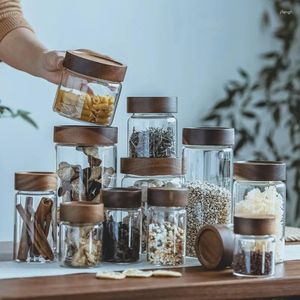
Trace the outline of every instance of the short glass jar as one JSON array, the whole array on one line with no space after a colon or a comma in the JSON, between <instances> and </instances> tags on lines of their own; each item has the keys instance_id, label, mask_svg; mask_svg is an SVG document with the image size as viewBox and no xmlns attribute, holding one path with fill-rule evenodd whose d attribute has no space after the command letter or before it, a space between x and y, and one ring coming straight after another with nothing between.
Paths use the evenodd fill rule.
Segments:
<instances>
[{"instance_id":1,"label":"short glass jar","mask_svg":"<svg viewBox=\"0 0 300 300\"><path fill-rule=\"evenodd\" d=\"M262 215L269 214L275 215L276 230L275 234L276 242L276 255L275 259L276 263L280 263L284 261L285 240L285 225L286 203L286 187L285 183L286 177L286 166L283 162L263 161L242 161L234 163L234 175L235 179L233 191L233 199L235 204L234 209L234 214L258 214Z\"/></svg>"},{"instance_id":2,"label":"short glass jar","mask_svg":"<svg viewBox=\"0 0 300 300\"><path fill-rule=\"evenodd\" d=\"M16 192L15 199L15 215L14 238L14 259L19 262L41 262L39 263L54 261L56 254L57 239L56 212L56 187L57 181L55 173L47 172L20 172L15 174L15 188Z\"/></svg>"},{"instance_id":3,"label":"short glass jar","mask_svg":"<svg viewBox=\"0 0 300 300\"><path fill-rule=\"evenodd\" d=\"M234 275L245 277L267 277L275 275L275 239L273 235L275 232L275 217L272 215L236 215L234 218L234 224L235 242L232 267Z\"/></svg>"},{"instance_id":4,"label":"short glass jar","mask_svg":"<svg viewBox=\"0 0 300 300\"><path fill-rule=\"evenodd\" d=\"M141 210L141 189L119 188L115 188L113 189L106 189L102 191L102 198L105 208L105 220L103 226L103 260L108 262L123 263L137 262L140 258L141 234L142 225Z\"/></svg>"},{"instance_id":5,"label":"short glass jar","mask_svg":"<svg viewBox=\"0 0 300 300\"><path fill-rule=\"evenodd\" d=\"M198 231L204 225L210 225L221 224L228 225L232 224L232 196L231 191L232 187L233 161L234 129L230 128L216 127L201 127L197 128L183 128L183 148L182 153L184 169L186 171L185 180L185 185L190 191L188 200L187 213L188 217L187 232L187 256L196 256L195 247L194 247Z\"/></svg>"},{"instance_id":6,"label":"short glass jar","mask_svg":"<svg viewBox=\"0 0 300 300\"><path fill-rule=\"evenodd\" d=\"M82 202L72 202L62 203L60 206L59 247L59 261L62 266L80 268L95 267L101 262L102 258L103 209L103 204L90 202L80 201Z\"/></svg>"},{"instance_id":7,"label":"short glass jar","mask_svg":"<svg viewBox=\"0 0 300 300\"><path fill-rule=\"evenodd\" d=\"M117 163L117 155L118 127L82 126L58 126L54 128L54 141L56 144L56 168L59 181L58 190L59 203L70 201L89 201L100 202L100 192L102 188L114 187L116 185Z\"/></svg>"},{"instance_id":8,"label":"short glass jar","mask_svg":"<svg viewBox=\"0 0 300 300\"><path fill-rule=\"evenodd\" d=\"M186 233L186 211L185 207L187 203L188 189L153 188L148 188L148 203L149 207L148 214L148 229L147 252L147 261L156 265L172 265L170 266L180 265L185 263Z\"/></svg>"},{"instance_id":9,"label":"short glass jar","mask_svg":"<svg viewBox=\"0 0 300 300\"><path fill-rule=\"evenodd\" d=\"M132 114L128 121L128 156L133 158L144 157L156 158L177 157L177 121L173 114L173 113L177 113L177 97L127 97L127 112Z\"/></svg>"},{"instance_id":10,"label":"short glass jar","mask_svg":"<svg viewBox=\"0 0 300 300\"><path fill-rule=\"evenodd\" d=\"M53 108L54 111L65 117L105 126L111 125L113 120L122 86L121 83L124 79L127 67L112 59L92 51L88 50L77 50L75 51L67 51L63 63L64 67L60 84L59 84Z\"/></svg>"}]
</instances>

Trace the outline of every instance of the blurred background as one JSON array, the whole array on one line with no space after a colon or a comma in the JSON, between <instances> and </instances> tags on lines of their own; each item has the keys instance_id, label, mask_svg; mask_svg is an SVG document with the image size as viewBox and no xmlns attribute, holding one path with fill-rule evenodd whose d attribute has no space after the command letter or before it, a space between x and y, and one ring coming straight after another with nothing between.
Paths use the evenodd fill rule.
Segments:
<instances>
[{"instance_id":1,"label":"blurred background","mask_svg":"<svg viewBox=\"0 0 300 300\"><path fill-rule=\"evenodd\" d=\"M215 124L234 126L237 130L236 157L240 159L264 158L285 160L289 167L289 192L287 220L289 225L300 225L300 114L299 11L299 1L245 0L144 0L88 0L84 1L64 0L41 1L37 0L21 0L24 14L40 38L49 49L61 50L83 48L91 49L111 56L128 65L128 70L114 123L119 129L119 156L127 156L126 139L126 97L138 95L164 95L179 96L179 141L181 141L181 127ZM40 128L35 128L20 118L0 118L0 241L8 241L13 239L14 194L14 171L31 171L55 170L55 149L52 139L53 125L76 124L52 112L52 104L56 90L55 85L0 64L0 104L28 111Z\"/></svg>"}]
</instances>

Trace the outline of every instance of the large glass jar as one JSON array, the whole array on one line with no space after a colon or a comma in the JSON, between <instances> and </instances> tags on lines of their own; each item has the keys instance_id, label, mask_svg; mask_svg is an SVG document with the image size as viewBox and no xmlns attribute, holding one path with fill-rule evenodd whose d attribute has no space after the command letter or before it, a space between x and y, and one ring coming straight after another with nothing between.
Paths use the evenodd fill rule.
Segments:
<instances>
[{"instance_id":1,"label":"large glass jar","mask_svg":"<svg viewBox=\"0 0 300 300\"><path fill-rule=\"evenodd\" d=\"M75 51L67 51L63 64L64 68L54 103L53 110L65 117L106 126L111 125L113 120L122 86L121 83L124 79L126 71L126 66L110 58L88 50L77 50Z\"/></svg>"},{"instance_id":2,"label":"large glass jar","mask_svg":"<svg viewBox=\"0 0 300 300\"><path fill-rule=\"evenodd\" d=\"M186 171L185 184L189 191L187 211L188 220L187 229L187 256L196 256L194 244L199 230L204 225L211 225L220 224L231 225L232 195L231 196L232 183L234 133L234 129L230 128L214 127L201 127L197 128L183 128L183 149L182 154L184 166L184 170Z\"/></svg>"},{"instance_id":3,"label":"large glass jar","mask_svg":"<svg viewBox=\"0 0 300 300\"><path fill-rule=\"evenodd\" d=\"M184 264L185 260L186 236L186 209L188 190L184 189L156 188L148 188L148 203L149 207L148 216L148 228L147 251L147 261L156 265L169 265L173 266L177 265Z\"/></svg>"},{"instance_id":4,"label":"large glass jar","mask_svg":"<svg viewBox=\"0 0 300 300\"><path fill-rule=\"evenodd\" d=\"M276 254L275 259L276 263L284 262L285 236L285 218L286 196L286 188L285 184L286 176L286 166L283 162L263 161L243 161L234 163L234 175L235 179L233 191L234 207L234 214L239 214L243 213L248 214L261 214L259 215L271 214L275 215L276 229L275 235L276 241Z\"/></svg>"},{"instance_id":5,"label":"large glass jar","mask_svg":"<svg viewBox=\"0 0 300 300\"><path fill-rule=\"evenodd\" d=\"M234 225L235 241L232 266L234 275L245 277L268 277L275 274L275 240L274 236L275 230L275 217L272 215L250 215L238 215L234 216Z\"/></svg>"},{"instance_id":6,"label":"large glass jar","mask_svg":"<svg viewBox=\"0 0 300 300\"><path fill-rule=\"evenodd\" d=\"M150 187L161 187L180 188L183 184L182 162L180 158L121 158L121 173L125 174L122 180L122 187L132 187L142 189L142 253L146 254L147 232L147 189Z\"/></svg>"},{"instance_id":7,"label":"large glass jar","mask_svg":"<svg viewBox=\"0 0 300 300\"><path fill-rule=\"evenodd\" d=\"M62 266L79 268L94 267L100 263L102 259L102 240L103 224L102 226L103 218L103 204L90 202L72 202L62 203L60 207L59 248L59 261Z\"/></svg>"},{"instance_id":8,"label":"large glass jar","mask_svg":"<svg viewBox=\"0 0 300 300\"><path fill-rule=\"evenodd\" d=\"M57 236L56 223L56 174L48 172L20 172L15 174L15 188L16 192L15 201L15 215L14 238L14 259L19 262L49 262L55 260Z\"/></svg>"},{"instance_id":9,"label":"large glass jar","mask_svg":"<svg viewBox=\"0 0 300 300\"><path fill-rule=\"evenodd\" d=\"M54 141L56 144L56 168L59 181L58 192L59 202L74 201L89 201L100 202L100 192L102 188L114 187L116 183L117 151L118 130L116 127L82 126L59 126L54 128Z\"/></svg>"},{"instance_id":10,"label":"large glass jar","mask_svg":"<svg viewBox=\"0 0 300 300\"><path fill-rule=\"evenodd\" d=\"M132 114L128 121L128 155L133 158L142 157L160 158L173 157L177 157L177 121L173 114L177 112L177 98L173 97L127 97L127 112Z\"/></svg>"},{"instance_id":11,"label":"large glass jar","mask_svg":"<svg viewBox=\"0 0 300 300\"><path fill-rule=\"evenodd\" d=\"M123 263L137 262L140 257L141 235L141 227L142 223L141 212L141 189L121 188L116 188L114 189L106 189L102 191L102 197L105 208L105 218L103 232L103 260L108 262Z\"/></svg>"}]
</instances>

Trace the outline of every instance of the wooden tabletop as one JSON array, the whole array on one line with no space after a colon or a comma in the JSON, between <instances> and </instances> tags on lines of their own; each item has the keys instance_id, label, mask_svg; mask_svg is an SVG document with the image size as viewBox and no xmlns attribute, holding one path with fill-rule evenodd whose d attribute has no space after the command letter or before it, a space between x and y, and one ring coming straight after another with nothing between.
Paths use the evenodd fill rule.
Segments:
<instances>
[{"instance_id":1,"label":"wooden tabletop","mask_svg":"<svg viewBox=\"0 0 300 300\"><path fill-rule=\"evenodd\" d=\"M300 299L300 261L289 261L284 264L278 265L275 278L267 279L246 279L236 278L231 274L231 270L219 271L205 271L200 267L183 268L179 270L184 274L181 278L156 278L136 279L130 278L122 280L97 280L94 274L86 274L50 277L29 278L0 280L0 299L52 299L76 300L81 299L95 300L99 299L103 300L108 299L144 299L210 299L246 299L276 297L297 296L295 299Z\"/></svg>"}]
</instances>

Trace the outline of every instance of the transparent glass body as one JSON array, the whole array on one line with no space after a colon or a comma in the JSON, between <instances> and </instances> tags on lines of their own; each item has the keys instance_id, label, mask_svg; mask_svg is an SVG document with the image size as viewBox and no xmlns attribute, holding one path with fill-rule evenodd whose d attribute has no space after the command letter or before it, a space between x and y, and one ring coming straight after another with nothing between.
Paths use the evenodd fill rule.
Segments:
<instances>
[{"instance_id":1,"label":"transparent glass body","mask_svg":"<svg viewBox=\"0 0 300 300\"><path fill-rule=\"evenodd\" d=\"M171 157L177 157L177 121L173 114L169 113L134 113L128 120L128 156L133 158L140 157L162 158Z\"/></svg>"},{"instance_id":2,"label":"transparent glass body","mask_svg":"<svg viewBox=\"0 0 300 300\"><path fill-rule=\"evenodd\" d=\"M64 266L78 268L95 267L101 262L102 258L102 241L103 225L99 223L100 224L75 224L67 222L61 222L59 230L59 260L61 265Z\"/></svg>"},{"instance_id":3,"label":"transparent glass body","mask_svg":"<svg viewBox=\"0 0 300 300\"><path fill-rule=\"evenodd\" d=\"M19 262L38 262L40 263L54 261L56 258L57 234L56 211L56 195L54 191L44 192L39 192L17 191L15 198L15 215L14 238L14 259Z\"/></svg>"},{"instance_id":4,"label":"transparent glass body","mask_svg":"<svg viewBox=\"0 0 300 300\"><path fill-rule=\"evenodd\" d=\"M285 235L286 192L286 187L284 183L280 181L273 181L269 182L261 181L257 181L235 180L233 189L234 211L235 214L245 213L248 214L259 214L263 215L268 214L272 214L275 216L276 228L275 239L276 237L276 249L275 262L279 263L284 261Z\"/></svg>"},{"instance_id":5,"label":"transparent glass body","mask_svg":"<svg viewBox=\"0 0 300 300\"><path fill-rule=\"evenodd\" d=\"M265 276L263 277L273 276L275 272L275 238L270 235L258 236L240 235L236 235L235 240L235 244L233 258L233 271L235 275L240 276L248 277L252 277Z\"/></svg>"},{"instance_id":6,"label":"transparent glass body","mask_svg":"<svg viewBox=\"0 0 300 300\"><path fill-rule=\"evenodd\" d=\"M58 197L59 203L70 201L89 201L100 202L100 192L102 188L115 187L116 183L117 153L117 149L116 145L106 146L97 145L93 146L84 146L64 145L56 144L56 168L58 176Z\"/></svg>"},{"instance_id":7,"label":"transparent glass body","mask_svg":"<svg viewBox=\"0 0 300 300\"><path fill-rule=\"evenodd\" d=\"M148 262L157 265L177 265L184 264L185 260L186 238L186 212L185 208L179 207L166 207L150 206L148 213L148 232L147 255Z\"/></svg>"},{"instance_id":8,"label":"transparent glass body","mask_svg":"<svg viewBox=\"0 0 300 300\"><path fill-rule=\"evenodd\" d=\"M104 126L108 126L112 124L118 101L122 87L121 83L115 83L90 77L77 73L65 68L62 75L61 81L58 87L53 107L53 110L63 116L72 119L79 120Z\"/></svg>"},{"instance_id":9,"label":"transparent glass body","mask_svg":"<svg viewBox=\"0 0 300 300\"><path fill-rule=\"evenodd\" d=\"M103 260L109 262L124 263L137 262L140 258L141 234L142 217L141 219L141 209L127 208L129 209L105 208L105 218L103 230Z\"/></svg>"}]
</instances>

